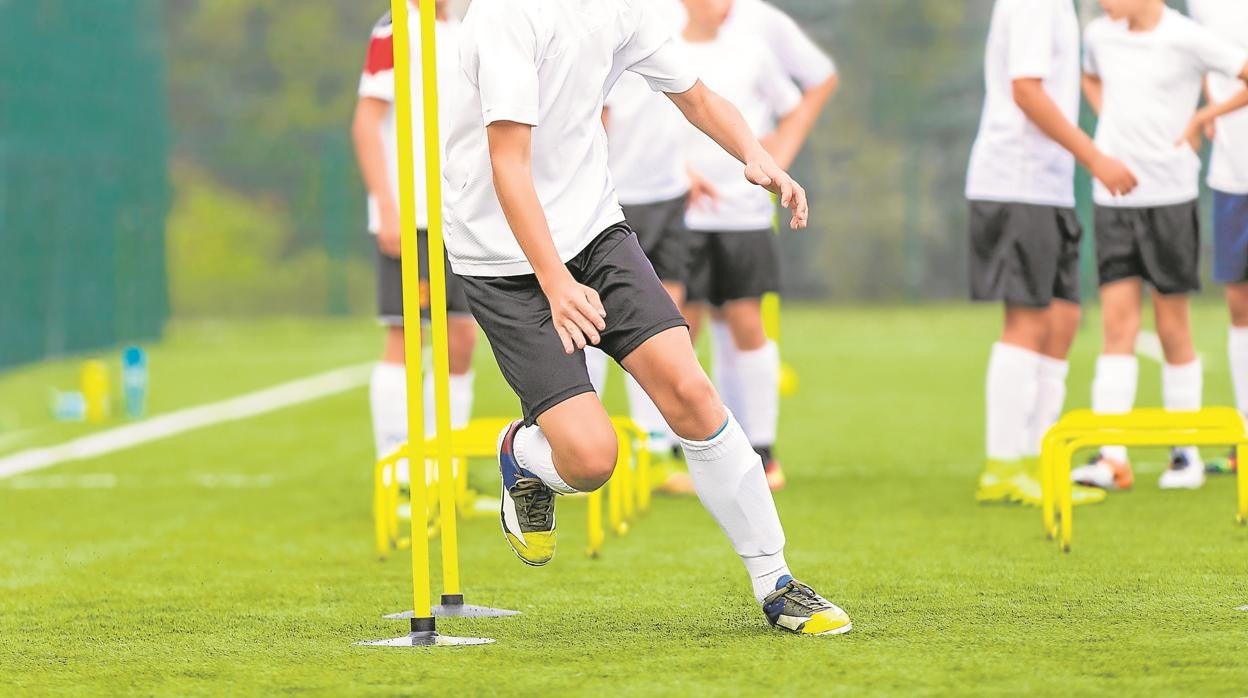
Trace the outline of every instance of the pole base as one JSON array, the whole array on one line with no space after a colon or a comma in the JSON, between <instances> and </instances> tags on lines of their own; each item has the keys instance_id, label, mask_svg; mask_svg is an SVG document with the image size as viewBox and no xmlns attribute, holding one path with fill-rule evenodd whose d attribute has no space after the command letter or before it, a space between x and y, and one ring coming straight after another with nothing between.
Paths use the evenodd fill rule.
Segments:
<instances>
[{"instance_id":1,"label":"pole base","mask_svg":"<svg viewBox=\"0 0 1248 698\"><path fill-rule=\"evenodd\" d=\"M441 599L441 604L433 606L431 610L434 618L458 617L463 618L478 618L507 617L519 615L518 611L465 604L463 594L442 594ZM389 620L411 620L415 619L414 611L406 611L382 616Z\"/></svg>"},{"instance_id":2,"label":"pole base","mask_svg":"<svg viewBox=\"0 0 1248 698\"><path fill-rule=\"evenodd\" d=\"M438 647L480 645L493 643L494 639L486 638L445 636L436 633L436 621L434 617L418 617L411 616L410 621L411 631L405 636L387 639L357 642L358 646L412 647Z\"/></svg>"}]
</instances>

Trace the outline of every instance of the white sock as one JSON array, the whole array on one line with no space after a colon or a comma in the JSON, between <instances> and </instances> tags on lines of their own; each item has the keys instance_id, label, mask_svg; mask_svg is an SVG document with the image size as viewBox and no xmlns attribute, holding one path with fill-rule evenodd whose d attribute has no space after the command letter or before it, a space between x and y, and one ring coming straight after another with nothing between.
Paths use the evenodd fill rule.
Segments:
<instances>
[{"instance_id":1,"label":"white sock","mask_svg":"<svg viewBox=\"0 0 1248 698\"><path fill-rule=\"evenodd\" d=\"M717 320L711 320L709 334L712 347L712 377L724 403L740 420L747 421L748 406L744 398L740 384L740 377L736 371L737 350L728 323Z\"/></svg>"},{"instance_id":2,"label":"white sock","mask_svg":"<svg viewBox=\"0 0 1248 698\"><path fill-rule=\"evenodd\" d=\"M450 417L452 429L462 429L468 426L471 419L474 399L474 384L475 376L473 371L462 374L450 374L449 379Z\"/></svg>"},{"instance_id":3,"label":"white sock","mask_svg":"<svg viewBox=\"0 0 1248 698\"><path fill-rule=\"evenodd\" d=\"M1236 402L1239 411L1248 418L1248 327L1230 327L1228 346L1228 355Z\"/></svg>"},{"instance_id":4,"label":"white sock","mask_svg":"<svg viewBox=\"0 0 1248 698\"><path fill-rule=\"evenodd\" d=\"M739 387L744 403L748 405L742 425L753 447L772 447L776 442L780 401L779 391L780 359L778 346L769 340L760 348L748 351L737 349L735 357L736 365L735 372L739 379Z\"/></svg>"},{"instance_id":5,"label":"white sock","mask_svg":"<svg viewBox=\"0 0 1248 698\"><path fill-rule=\"evenodd\" d=\"M1037 396L1033 413L1030 422L1030 436L1023 456L1034 457L1040 455L1044 437L1049 429L1059 420L1062 414L1066 396L1069 361L1044 356L1040 359Z\"/></svg>"},{"instance_id":6,"label":"white sock","mask_svg":"<svg viewBox=\"0 0 1248 698\"><path fill-rule=\"evenodd\" d=\"M630 414L632 419L641 429L649 434L649 446L651 451L657 452L669 450L674 444L672 432L657 407L648 395L631 375L626 375L626 386L630 408Z\"/></svg>"},{"instance_id":7,"label":"white sock","mask_svg":"<svg viewBox=\"0 0 1248 698\"><path fill-rule=\"evenodd\" d=\"M604 352L596 347L587 346L584 350L587 371L595 391L601 398L604 392L609 358Z\"/></svg>"},{"instance_id":8,"label":"white sock","mask_svg":"<svg viewBox=\"0 0 1248 698\"><path fill-rule=\"evenodd\" d=\"M1103 355L1098 358L1092 390L1092 410L1100 414L1121 414L1129 412L1134 405L1138 383L1138 359L1133 355ZM1127 460L1127 449L1123 446L1106 446L1101 449L1101 454L1105 457L1124 462Z\"/></svg>"},{"instance_id":9,"label":"white sock","mask_svg":"<svg viewBox=\"0 0 1248 698\"><path fill-rule=\"evenodd\" d=\"M1203 386L1203 368L1201 360L1198 358L1189 363L1180 365L1166 364L1163 368L1162 382L1163 392L1163 402L1166 409L1172 411L1195 411L1201 409ZM1181 448L1190 463L1201 463L1198 449L1189 446Z\"/></svg>"},{"instance_id":10,"label":"white sock","mask_svg":"<svg viewBox=\"0 0 1248 698\"><path fill-rule=\"evenodd\" d=\"M370 382L370 400L376 453L379 460L407 441L406 369L403 364L383 363L375 365Z\"/></svg>"},{"instance_id":11,"label":"white sock","mask_svg":"<svg viewBox=\"0 0 1248 698\"><path fill-rule=\"evenodd\" d=\"M1013 345L997 342L993 346L989 361L986 384L986 447L988 460L1011 462L1019 460L1025 451L1030 432L1030 420L1036 405L1041 355Z\"/></svg>"},{"instance_id":12,"label":"white sock","mask_svg":"<svg viewBox=\"0 0 1248 698\"><path fill-rule=\"evenodd\" d=\"M561 494L573 494L578 492L566 483L555 469L551 447L540 427L533 425L519 428L514 441L514 454L521 467L539 478L554 491Z\"/></svg>"},{"instance_id":13,"label":"white sock","mask_svg":"<svg viewBox=\"0 0 1248 698\"><path fill-rule=\"evenodd\" d=\"M719 525L744 563L751 578L754 594L759 601L774 590L776 580L789 572L783 556L785 537L759 458L736 419L729 413L725 426L707 441L681 440L692 480L700 500Z\"/></svg>"}]
</instances>

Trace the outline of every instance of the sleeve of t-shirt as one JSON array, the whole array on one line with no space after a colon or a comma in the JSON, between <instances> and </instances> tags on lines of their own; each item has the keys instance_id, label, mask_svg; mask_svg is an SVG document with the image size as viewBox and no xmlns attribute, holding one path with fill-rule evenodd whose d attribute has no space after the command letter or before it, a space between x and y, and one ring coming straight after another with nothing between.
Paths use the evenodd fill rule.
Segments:
<instances>
[{"instance_id":1,"label":"sleeve of t-shirt","mask_svg":"<svg viewBox=\"0 0 1248 698\"><path fill-rule=\"evenodd\" d=\"M763 57L760 61L762 68L760 72L760 91L765 99L769 109L775 116L782 117L788 114L798 106L802 99L802 93L797 86L785 73L778 58L769 51L763 51Z\"/></svg>"},{"instance_id":2,"label":"sleeve of t-shirt","mask_svg":"<svg viewBox=\"0 0 1248 698\"><path fill-rule=\"evenodd\" d=\"M1052 58L1054 50L1057 3L1063 0L1026 0L1014 4L1008 23L1008 74L1011 79L1026 78L1049 78L1052 72Z\"/></svg>"},{"instance_id":3,"label":"sleeve of t-shirt","mask_svg":"<svg viewBox=\"0 0 1248 698\"><path fill-rule=\"evenodd\" d=\"M1083 72L1088 75L1099 76L1100 73L1096 58L1097 35L1098 33L1095 22L1085 30L1083 53Z\"/></svg>"},{"instance_id":4,"label":"sleeve of t-shirt","mask_svg":"<svg viewBox=\"0 0 1248 698\"><path fill-rule=\"evenodd\" d=\"M837 74L836 66L832 58L817 45L810 37L791 17L771 5L763 4L760 9L764 31L770 48L783 71L805 90L822 83Z\"/></svg>"},{"instance_id":5,"label":"sleeve of t-shirt","mask_svg":"<svg viewBox=\"0 0 1248 698\"><path fill-rule=\"evenodd\" d=\"M370 40L364 68L361 77L358 92L359 97L376 99L393 103L395 98L394 71L393 36L388 26L375 29Z\"/></svg>"},{"instance_id":6,"label":"sleeve of t-shirt","mask_svg":"<svg viewBox=\"0 0 1248 698\"><path fill-rule=\"evenodd\" d=\"M477 0L470 50L476 55L475 73L468 76L479 91L483 118L485 126L501 121L509 121L535 126L539 125L539 108L540 102L538 72L539 54L539 38L532 16L524 9L530 4L504 0Z\"/></svg>"},{"instance_id":7,"label":"sleeve of t-shirt","mask_svg":"<svg viewBox=\"0 0 1248 698\"><path fill-rule=\"evenodd\" d=\"M627 70L642 76L652 91L678 94L688 91L697 81L697 77L690 68L689 60L675 42L672 27L655 12L650 2L638 2L633 5L632 26L626 28L624 40L616 50L617 61Z\"/></svg>"},{"instance_id":8,"label":"sleeve of t-shirt","mask_svg":"<svg viewBox=\"0 0 1248 698\"><path fill-rule=\"evenodd\" d=\"M1238 77L1248 63L1248 52L1204 26L1193 23L1192 48L1204 72L1220 73L1232 77Z\"/></svg>"}]
</instances>

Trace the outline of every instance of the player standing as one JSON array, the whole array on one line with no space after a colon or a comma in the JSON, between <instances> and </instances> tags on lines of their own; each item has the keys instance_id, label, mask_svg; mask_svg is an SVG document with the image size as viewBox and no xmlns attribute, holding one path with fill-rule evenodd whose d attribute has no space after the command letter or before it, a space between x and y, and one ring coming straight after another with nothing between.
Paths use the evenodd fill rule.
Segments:
<instances>
[{"instance_id":1,"label":"player standing","mask_svg":"<svg viewBox=\"0 0 1248 698\"><path fill-rule=\"evenodd\" d=\"M1214 238L1215 242L1214 279L1224 285L1231 319L1228 343L1228 353L1237 406L1241 413L1248 416L1248 111L1241 111L1219 118L1212 130L1213 150L1207 184L1213 191ZM1195 20L1243 49L1248 50L1248 3L1241 0L1188 0L1189 11ZM1242 82L1214 73L1206 78L1208 102L1215 104L1230 100L1243 90ZM1233 448L1230 457L1233 468L1237 459Z\"/></svg>"},{"instance_id":2,"label":"player standing","mask_svg":"<svg viewBox=\"0 0 1248 698\"><path fill-rule=\"evenodd\" d=\"M377 457L383 457L407 441L407 411L398 194L398 170L394 99L394 67L392 21L388 12L373 29L353 124L353 138L364 183L369 195L369 231L376 236L379 318L387 330L382 360L374 369L369 387ZM453 428L462 428L470 419L473 397L472 355L476 339L476 325L470 313L461 281L448 271L447 284L451 419ZM446 122L454 91L461 78L458 69L458 23L449 18L445 0L437 2L439 86L443 94L441 119ZM428 218L423 166L415 167L416 216L421 249L425 249ZM413 133L424 132L419 71L413 71ZM428 259L420 258L422 318L428 319ZM426 431L434 431L433 380L425 380ZM419 11L411 12L413 53L419 55ZM414 144L417 164L424 162L424 141L418 137Z\"/></svg>"},{"instance_id":3,"label":"player standing","mask_svg":"<svg viewBox=\"0 0 1248 698\"><path fill-rule=\"evenodd\" d=\"M1198 210L1200 159L1196 150L1203 125L1236 107L1226 102L1196 112L1205 75L1210 72L1248 79L1248 53L1164 4L1163 0L1100 0L1108 15L1091 22L1085 33L1084 91L1100 117L1095 138L1099 147L1126 162L1139 179L1139 187L1122 196L1099 184L1094 189L1097 250L1105 342L1093 385L1093 410L1103 413L1125 413L1134 406L1139 364L1133 352L1140 325L1143 284L1151 285L1155 319L1165 358L1162 380L1164 406L1171 410L1198 410L1202 401L1202 366L1191 339L1188 295L1200 290ZM1103 447L1094 462L1075 471L1074 481L1106 488L1128 488L1134 481L1125 446ZM1159 480L1162 489L1197 488L1204 484L1204 466L1196 447L1172 448L1171 464Z\"/></svg>"},{"instance_id":4,"label":"player standing","mask_svg":"<svg viewBox=\"0 0 1248 698\"><path fill-rule=\"evenodd\" d=\"M1069 0L996 0L985 51L985 102L968 169L966 195L969 203L971 297L977 301L999 301L1004 303L1004 328L990 355L986 384L987 465L979 480L976 498L980 502L1017 501L1039 505L1040 491L1036 459L1041 439L1060 414L1066 397L1067 356L1079 324L1078 254L1082 230L1074 212L1076 159L1112 192L1126 193L1136 184L1132 173L1120 162L1104 154L1078 126L1080 31L1075 9ZM1080 490L1075 501L1086 502L1090 494Z\"/></svg>"},{"instance_id":5,"label":"player standing","mask_svg":"<svg viewBox=\"0 0 1248 698\"><path fill-rule=\"evenodd\" d=\"M681 441L700 499L724 531L749 572L755 595L772 627L805 634L843 633L852 627L844 612L792 578L783 559L784 535L756 453L697 362L685 323L626 224L608 174L606 134L600 121L604 97L625 69L642 75L653 90L667 92L684 114L743 162L747 179L776 192L793 213L793 227L804 227L808 214L805 193L766 153L732 105L697 81L646 0L475 0L464 22L461 57L467 83L450 132L444 174L448 196L448 245L453 269L463 276L473 311L489 339L502 372L520 399L525 417L502 432L499 449L504 492L501 518L506 539L523 562L544 565L553 557L555 540L554 494L596 490L612 475L618 446L612 425L588 378L582 349L589 344L601 347L639 381Z\"/></svg>"}]
</instances>

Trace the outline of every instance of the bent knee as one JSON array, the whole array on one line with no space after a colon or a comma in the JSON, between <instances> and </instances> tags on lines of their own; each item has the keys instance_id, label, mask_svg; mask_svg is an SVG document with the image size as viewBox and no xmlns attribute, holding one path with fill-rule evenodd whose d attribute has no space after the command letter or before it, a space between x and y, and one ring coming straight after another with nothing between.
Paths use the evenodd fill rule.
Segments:
<instances>
[{"instance_id":1,"label":"bent knee","mask_svg":"<svg viewBox=\"0 0 1248 698\"><path fill-rule=\"evenodd\" d=\"M612 477L618 456L618 443L614 430L608 427L580 437L560 450L556 457L561 472L565 472L568 483L577 490L586 492L595 490L603 486Z\"/></svg>"}]
</instances>

